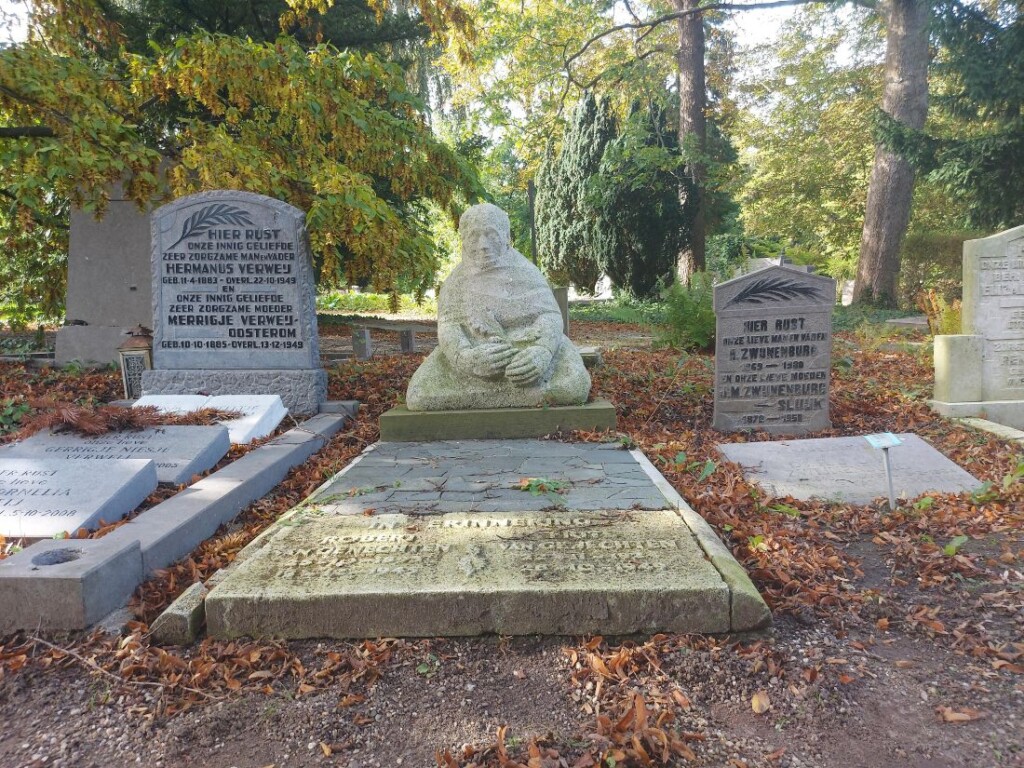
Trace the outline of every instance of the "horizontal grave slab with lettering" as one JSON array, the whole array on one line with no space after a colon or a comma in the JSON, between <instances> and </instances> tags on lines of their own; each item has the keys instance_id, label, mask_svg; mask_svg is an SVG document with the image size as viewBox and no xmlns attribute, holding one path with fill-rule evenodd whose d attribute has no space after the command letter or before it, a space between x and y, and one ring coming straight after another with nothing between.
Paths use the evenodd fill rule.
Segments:
<instances>
[{"instance_id":1,"label":"horizontal grave slab with lettering","mask_svg":"<svg viewBox=\"0 0 1024 768\"><path fill-rule=\"evenodd\" d=\"M285 526L234 568L206 599L208 629L213 637L346 638L389 636L460 636L486 633L527 634L635 633L663 630L678 632L725 632L730 630L730 589L675 510L597 512L454 513L423 518L396 514L356 517L309 512Z\"/></svg>"},{"instance_id":2,"label":"horizontal grave slab with lettering","mask_svg":"<svg viewBox=\"0 0 1024 768\"><path fill-rule=\"evenodd\" d=\"M0 534L8 538L28 537L33 538L51 537L62 533L73 534L80 528L94 529L102 523L111 523L121 519L138 507L157 486L157 476L154 462L140 459L105 461L101 470L91 462L76 462L52 458L0 458Z\"/></svg>"},{"instance_id":3,"label":"horizontal grave slab with lettering","mask_svg":"<svg viewBox=\"0 0 1024 768\"><path fill-rule=\"evenodd\" d=\"M19 443L0 449L0 458L51 458L79 462L106 462L127 459L148 459L154 462L159 483L185 484L195 475L213 467L230 449L228 430L222 426L175 426L171 425L136 431L119 431L88 437L64 433L38 433Z\"/></svg>"},{"instance_id":4,"label":"horizontal grave slab with lettering","mask_svg":"<svg viewBox=\"0 0 1024 768\"><path fill-rule=\"evenodd\" d=\"M247 444L253 440L268 436L274 431L288 413L278 395L222 395L213 397L192 395L146 395L136 401L132 407L155 407L164 413L185 414L203 409L213 409L226 412L236 412L240 416L222 421L223 426L227 428L230 442L234 444Z\"/></svg>"}]
</instances>

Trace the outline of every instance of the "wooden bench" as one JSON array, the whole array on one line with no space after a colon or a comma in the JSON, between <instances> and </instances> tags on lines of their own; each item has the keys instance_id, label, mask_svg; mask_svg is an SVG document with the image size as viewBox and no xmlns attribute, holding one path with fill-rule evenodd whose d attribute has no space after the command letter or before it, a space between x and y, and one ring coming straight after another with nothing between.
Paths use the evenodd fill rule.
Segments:
<instances>
[{"instance_id":1,"label":"wooden bench","mask_svg":"<svg viewBox=\"0 0 1024 768\"><path fill-rule=\"evenodd\" d=\"M369 317L351 321L353 353L356 359L365 360L372 358L371 330L381 330L398 332L400 340L400 348L403 353L415 353L417 349L415 333L436 333L437 329L436 322L424 321L410 321L388 320Z\"/></svg>"}]
</instances>

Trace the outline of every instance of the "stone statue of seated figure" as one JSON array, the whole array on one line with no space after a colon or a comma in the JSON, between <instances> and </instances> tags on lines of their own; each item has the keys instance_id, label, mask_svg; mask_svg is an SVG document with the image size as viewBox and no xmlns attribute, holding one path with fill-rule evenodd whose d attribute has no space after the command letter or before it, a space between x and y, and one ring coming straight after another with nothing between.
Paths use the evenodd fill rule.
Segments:
<instances>
[{"instance_id":1,"label":"stone statue of seated figure","mask_svg":"<svg viewBox=\"0 0 1024 768\"><path fill-rule=\"evenodd\" d=\"M538 269L510 245L510 222L504 211L490 203L471 206L459 219L463 258L440 288L438 303L438 346L412 376L405 401L409 411L453 410L583 404L588 398L591 381L578 350L564 334L562 316L547 282Z\"/></svg>"}]
</instances>

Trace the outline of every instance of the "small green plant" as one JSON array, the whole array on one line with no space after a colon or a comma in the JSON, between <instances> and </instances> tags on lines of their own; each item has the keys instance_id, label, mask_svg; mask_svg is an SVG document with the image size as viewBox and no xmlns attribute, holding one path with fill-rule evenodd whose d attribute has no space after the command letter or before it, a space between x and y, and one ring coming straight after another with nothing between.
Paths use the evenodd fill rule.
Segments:
<instances>
[{"instance_id":1,"label":"small green plant","mask_svg":"<svg viewBox=\"0 0 1024 768\"><path fill-rule=\"evenodd\" d=\"M995 489L994 484L990 481L985 481L978 488L971 492L971 499L976 503L983 503L997 499L999 495Z\"/></svg>"},{"instance_id":2,"label":"small green plant","mask_svg":"<svg viewBox=\"0 0 1024 768\"><path fill-rule=\"evenodd\" d=\"M416 673L429 679L439 671L440 665L440 661L436 655L432 654L428 654L427 660L419 664L416 668Z\"/></svg>"},{"instance_id":3,"label":"small green plant","mask_svg":"<svg viewBox=\"0 0 1024 768\"><path fill-rule=\"evenodd\" d=\"M951 540L947 544L943 546L943 550L944 555L951 557L955 556L958 552L970 539L970 537L965 535L958 535Z\"/></svg>"},{"instance_id":4,"label":"small green plant","mask_svg":"<svg viewBox=\"0 0 1024 768\"><path fill-rule=\"evenodd\" d=\"M708 478L717 468L717 463L710 459L703 461L689 461L686 452L679 452L670 464L675 471L685 471L695 477L698 482L702 482Z\"/></svg>"},{"instance_id":5,"label":"small green plant","mask_svg":"<svg viewBox=\"0 0 1024 768\"><path fill-rule=\"evenodd\" d=\"M564 501L561 495L569 488L569 483L565 482L541 477L542 478L521 478L519 485L519 489L530 493L535 496L545 496L555 506L559 507L564 506Z\"/></svg>"},{"instance_id":6,"label":"small green plant","mask_svg":"<svg viewBox=\"0 0 1024 768\"><path fill-rule=\"evenodd\" d=\"M783 503L779 503L769 508L770 510L784 515L791 518L799 518L801 515L801 511L795 507Z\"/></svg>"},{"instance_id":7,"label":"small green plant","mask_svg":"<svg viewBox=\"0 0 1024 768\"><path fill-rule=\"evenodd\" d=\"M750 536L747 541L750 549L756 551L767 551L768 548L765 539L765 535L756 535L754 536Z\"/></svg>"},{"instance_id":8,"label":"small green plant","mask_svg":"<svg viewBox=\"0 0 1024 768\"><path fill-rule=\"evenodd\" d=\"M20 428L22 420L31 410L30 406L26 403L17 401L12 399L0 401L0 435L16 431Z\"/></svg>"},{"instance_id":9,"label":"small green plant","mask_svg":"<svg viewBox=\"0 0 1024 768\"><path fill-rule=\"evenodd\" d=\"M914 510L923 511L930 509L934 505L935 499L930 496L924 496L913 504Z\"/></svg>"},{"instance_id":10,"label":"small green plant","mask_svg":"<svg viewBox=\"0 0 1024 768\"><path fill-rule=\"evenodd\" d=\"M688 349L709 350L714 346L715 337L716 320L713 308L713 278L704 271L692 274L689 285L673 284L662 294L665 305L665 324L659 328L656 343L682 350Z\"/></svg>"},{"instance_id":11,"label":"small green plant","mask_svg":"<svg viewBox=\"0 0 1024 768\"><path fill-rule=\"evenodd\" d=\"M519 486L520 490L527 491L536 496L545 495L555 493L562 493L569 487L567 482L542 478L521 478Z\"/></svg>"},{"instance_id":12,"label":"small green plant","mask_svg":"<svg viewBox=\"0 0 1024 768\"><path fill-rule=\"evenodd\" d=\"M1020 458L1015 469L1010 473L1004 476L1002 480L1002 486L1004 491L1008 491L1014 484L1024 478L1024 458Z\"/></svg>"}]
</instances>

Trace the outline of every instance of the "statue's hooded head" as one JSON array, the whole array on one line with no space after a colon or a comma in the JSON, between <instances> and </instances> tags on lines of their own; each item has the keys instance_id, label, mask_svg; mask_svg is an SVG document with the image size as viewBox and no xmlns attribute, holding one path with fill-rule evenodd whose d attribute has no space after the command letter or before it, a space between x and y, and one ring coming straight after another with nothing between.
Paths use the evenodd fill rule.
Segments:
<instances>
[{"instance_id":1,"label":"statue's hooded head","mask_svg":"<svg viewBox=\"0 0 1024 768\"><path fill-rule=\"evenodd\" d=\"M469 207L460 217L459 230L461 236L463 261L473 269L482 271L496 267L508 258L510 247L510 221L507 214L500 208L487 202Z\"/></svg>"}]
</instances>

